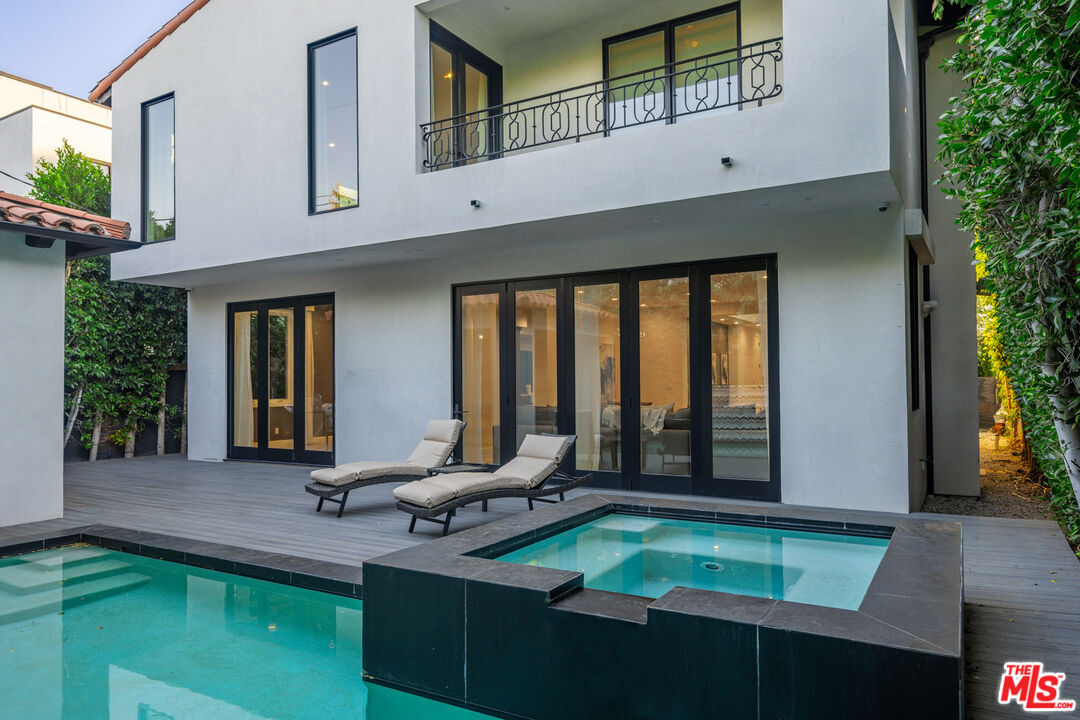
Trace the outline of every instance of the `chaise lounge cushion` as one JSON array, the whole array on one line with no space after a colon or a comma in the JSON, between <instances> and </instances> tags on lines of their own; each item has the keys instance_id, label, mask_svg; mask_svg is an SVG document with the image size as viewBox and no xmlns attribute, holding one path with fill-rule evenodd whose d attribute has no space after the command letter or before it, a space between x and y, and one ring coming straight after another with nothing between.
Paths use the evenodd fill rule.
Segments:
<instances>
[{"instance_id":1,"label":"chaise lounge cushion","mask_svg":"<svg viewBox=\"0 0 1080 720\"><path fill-rule=\"evenodd\" d=\"M424 507L430 508L462 496L494 490L521 487L522 481L517 478L500 476L494 473L474 472L464 472L448 475L440 475L412 482L395 488L394 495L397 500Z\"/></svg>"},{"instance_id":2,"label":"chaise lounge cushion","mask_svg":"<svg viewBox=\"0 0 1080 720\"><path fill-rule=\"evenodd\" d=\"M428 465L396 462L370 461L361 461L345 464L332 468L321 468L311 472L311 480L323 484L337 487L357 481L386 476L412 476L423 477L427 475Z\"/></svg>"},{"instance_id":3,"label":"chaise lounge cushion","mask_svg":"<svg viewBox=\"0 0 1080 720\"><path fill-rule=\"evenodd\" d=\"M336 487L340 487L354 482L382 477L405 476L426 477L428 468L442 466L447 462L457 442L464 424L461 420L429 420L423 440L405 462L363 461L344 464L333 468L322 468L311 472L311 480L318 483Z\"/></svg>"},{"instance_id":4,"label":"chaise lounge cushion","mask_svg":"<svg viewBox=\"0 0 1080 720\"><path fill-rule=\"evenodd\" d=\"M440 467L445 464L457 443L464 424L458 420L429 420L424 437L407 460L407 462L430 467Z\"/></svg>"}]
</instances>

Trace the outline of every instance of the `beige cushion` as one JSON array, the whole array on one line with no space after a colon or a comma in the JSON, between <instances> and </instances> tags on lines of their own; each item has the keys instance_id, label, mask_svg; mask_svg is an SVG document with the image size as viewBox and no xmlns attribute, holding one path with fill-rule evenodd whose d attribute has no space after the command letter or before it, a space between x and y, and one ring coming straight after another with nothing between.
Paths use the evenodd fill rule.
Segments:
<instances>
[{"instance_id":1,"label":"beige cushion","mask_svg":"<svg viewBox=\"0 0 1080 720\"><path fill-rule=\"evenodd\" d=\"M524 439L516 455L551 460L557 464L562 461L563 457L569 448L573 440L572 436L547 436L528 434Z\"/></svg>"},{"instance_id":2,"label":"beige cushion","mask_svg":"<svg viewBox=\"0 0 1080 720\"><path fill-rule=\"evenodd\" d=\"M361 461L341 465L333 468L321 468L311 472L311 479L322 484L334 486L342 486L358 480L365 480L383 476L400 475L423 477L427 475L427 465L395 462L369 461Z\"/></svg>"},{"instance_id":3,"label":"beige cushion","mask_svg":"<svg viewBox=\"0 0 1080 720\"><path fill-rule=\"evenodd\" d=\"M454 498L454 490L423 480L417 480L398 487L394 489L394 497L398 500L422 507L430 508Z\"/></svg>"},{"instance_id":4,"label":"beige cushion","mask_svg":"<svg viewBox=\"0 0 1080 720\"><path fill-rule=\"evenodd\" d=\"M431 440L422 440L409 457L407 462L424 466L425 468L440 467L446 463L456 444Z\"/></svg>"},{"instance_id":5,"label":"beige cushion","mask_svg":"<svg viewBox=\"0 0 1080 720\"><path fill-rule=\"evenodd\" d=\"M433 419L428 421L424 436L424 440L435 441L455 445L459 438L463 422L455 419L447 420L439 420Z\"/></svg>"},{"instance_id":6,"label":"beige cushion","mask_svg":"<svg viewBox=\"0 0 1080 720\"><path fill-rule=\"evenodd\" d=\"M551 475L558 466L557 462L540 458L519 455L492 473L515 483L511 486L517 487L532 488L537 486Z\"/></svg>"}]
</instances>

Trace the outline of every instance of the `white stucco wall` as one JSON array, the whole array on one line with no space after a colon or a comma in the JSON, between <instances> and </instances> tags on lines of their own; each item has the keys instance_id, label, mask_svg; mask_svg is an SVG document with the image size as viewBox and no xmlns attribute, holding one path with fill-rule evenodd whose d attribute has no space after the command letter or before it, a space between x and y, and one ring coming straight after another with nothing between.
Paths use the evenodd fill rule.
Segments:
<instances>
[{"instance_id":1,"label":"white stucco wall","mask_svg":"<svg viewBox=\"0 0 1080 720\"><path fill-rule=\"evenodd\" d=\"M94 123L41 108L30 106L0 119L0 169L20 179L26 179L26 175L34 170L39 159L55 163L57 156L56 151L66 139L72 147L92 160L107 163L111 162L112 133L108 125ZM30 185L0 174L0 190L24 196L30 191Z\"/></svg>"},{"instance_id":2,"label":"white stucco wall","mask_svg":"<svg viewBox=\"0 0 1080 720\"><path fill-rule=\"evenodd\" d=\"M904 242L896 210L883 214L870 207L842 212L780 217L770 221L690 230L673 237L654 225L641 226L636 232L509 251L309 275L267 273L261 281L194 288L189 305L189 458L221 459L226 453L227 387L226 302L325 292L336 293L337 460L407 456L427 417L448 416L451 403L451 285L455 283L768 253L778 254L782 493L786 503L906 512L909 508L904 290Z\"/></svg>"},{"instance_id":3,"label":"white stucco wall","mask_svg":"<svg viewBox=\"0 0 1080 720\"><path fill-rule=\"evenodd\" d=\"M0 377L4 378L0 414L0 526L61 517L63 510L62 424L63 408L64 276L64 241L56 241L50 249L28 248L22 235L0 232L0 307L4 310L0 315Z\"/></svg>"},{"instance_id":4,"label":"white stucco wall","mask_svg":"<svg viewBox=\"0 0 1080 720\"><path fill-rule=\"evenodd\" d=\"M928 194L928 221L936 244L937 262L931 272L931 298L939 303L932 315L934 482L935 492L941 494L980 495L978 424L976 308L976 281L970 248L971 238L953 223L959 208L957 202L949 200L939 188L931 187ZM942 170L937 160L937 118L946 110L949 97L959 95L962 88L961 78L954 74L947 75L938 69L944 59L954 53L957 33L939 37L930 49L926 64L926 102L928 154L930 161L928 176L931 182L940 177Z\"/></svg>"},{"instance_id":5,"label":"white stucco wall","mask_svg":"<svg viewBox=\"0 0 1080 720\"><path fill-rule=\"evenodd\" d=\"M29 109L0 118L0 169L16 177L25 179L25 174L32 169L34 160L33 153L32 110ZM0 190L20 195L25 195L30 186L4 175L0 175Z\"/></svg>"},{"instance_id":6,"label":"white stucco wall","mask_svg":"<svg viewBox=\"0 0 1080 720\"><path fill-rule=\"evenodd\" d=\"M331 0L312 13L300 0L281 0L270 13L257 0L214 0L163 41L114 85L114 215L127 218L139 217L139 103L169 92L175 92L177 240L114 259L115 278L150 280L171 273L490 228L614 209L890 171L888 5L853 0L784 4L782 18L784 41L784 100L764 107L690 120L436 173L418 173L418 120L426 114L428 52L425 17L412 1ZM313 217L307 216L307 171L306 44L354 25L358 27L360 208ZM565 36L556 45L570 51L567 82L581 79L580 50ZM593 67L601 60L598 39L609 33L599 24L588 27ZM518 64L528 60L524 52L507 59L507 76L526 78ZM725 172L718 163L725 154L735 158L739 172ZM710 7L709 2L679 2L679 12ZM617 32L625 23L616 17L606 26ZM484 213L472 211L471 199L482 200ZM763 25L748 11L747 23ZM538 53L544 41L530 43Z\"/></svg>"}]
</instances>

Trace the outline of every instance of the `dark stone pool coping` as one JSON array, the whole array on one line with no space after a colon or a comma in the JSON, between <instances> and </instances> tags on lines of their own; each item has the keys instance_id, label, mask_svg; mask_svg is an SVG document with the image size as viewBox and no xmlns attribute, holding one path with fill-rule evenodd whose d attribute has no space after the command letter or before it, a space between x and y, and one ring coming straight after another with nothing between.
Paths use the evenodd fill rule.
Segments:
<instances>
[{"instance_id":1,"label":"dark stone pool coping","mask_svg":"<svg viewBox=\"0 0 1080 720\"><path fill-rule=\"evenodd\" d=\"M79 543L84 543L104 548L257 579L354 598L362 597L363 567L335 563L150 532L104 525L91 525L49 532L32 533L0 542L0 557L4 557Z\"/></svg>"},{"instance_id":2,"label":"dark stone pool coping","mask_svg":"<svg viewBox=\"0 0 1080 720\"><path fill-rule=\"evenodd\" d=\"M958 522L889 517L867 519L865 513L596 493L497 521L366 561L364 673L371 680L498 714L519 713L532 716L584 717L585 697L576 706L550 694L533 696L528 685L513 687L525 668L559 654L565 646L587 654L594 645L623 649L603 661L644 650L654 663L664 663L664 637L683 632L687 648L708 633L728 633L744 655L736 667L715 668L686 689L685 696L716 680L717 673L750 671L722 697L734 702L747 683L757 683L757 696L745 698L747 711L787 717L782 698L797 698L799 717L827 717L844 707L834 701L819 714L812 700L845 675L895 672L890 683L900 694L870 690L881 698L851 692L848 711L879 716L957 717L962 707L963 639L963 581L962 526ZM611 512L889 538L889 544L858 611L679 587L656 600L584 588L582 573L497 561L492 558ZM592 668L596 685L617 687L622 680L607 669ZM706 708L718 699L700 697L681 709ZM520 646L504 646L507 633L515 635ZM553 670L550 683L571 682ZM686 657L666 659L686 668ZM410 639L409 626L425 629ZM673 688L684 679L675 675L669 681ZM629 685L622 694L632 696L638 689ZM505 660L485 665L496 654Z\"/></svg>"}]
</instances>

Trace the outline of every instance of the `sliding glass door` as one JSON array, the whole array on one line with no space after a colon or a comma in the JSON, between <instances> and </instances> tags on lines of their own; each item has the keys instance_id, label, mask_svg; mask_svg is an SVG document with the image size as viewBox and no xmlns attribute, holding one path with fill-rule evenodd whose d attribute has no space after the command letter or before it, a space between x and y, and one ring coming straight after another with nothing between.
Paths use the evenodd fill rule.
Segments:
<instances>
[{"instance_id":1,"label":"sliding glass door","mask_svg":"<svg viewBox=\"0 0 1080 720\"><path fill-rule=\"evenodd\" d=\"M462 445L466 461L501 464L509 460L526 433L576 433L578 442L568 463L578 471L594 473L593 485L625 489L769 499L779 499L777 395L769 386L776 373L775 259L758 258L461 287L455 289L455 403L468 423Z\"/></svg>"},{"instance_id":2,"label":"sliding glass door","mask_svg":"<svg viewBox=\"0 0 1080 720\"><path fill-rule=\"evenodd\" d=\"M330 295L232 304L229 308L228 341L230 370L229 403L229 458L322 464L332 464L334 446L333 299Z\"/></svg>"}]
</instances>

